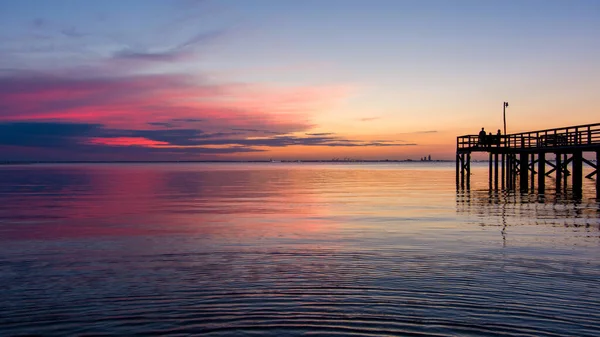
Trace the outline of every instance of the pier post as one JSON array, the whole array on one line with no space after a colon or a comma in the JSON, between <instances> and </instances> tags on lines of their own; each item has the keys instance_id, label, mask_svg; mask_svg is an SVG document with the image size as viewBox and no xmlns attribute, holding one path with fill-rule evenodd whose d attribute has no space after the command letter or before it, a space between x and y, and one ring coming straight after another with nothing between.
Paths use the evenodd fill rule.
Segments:
<instances>
[{"instance_id":1,"label":"pier post","mask_svg":"<svg viewBox=\"0 0 600 337\"><path fill-rule=\"evenodd\" d=\"M506 169L505 173L506 183L506 188L509 190L511 190L510 178L511 178L511 163L510 156L508 153L505 157L506 163Z\"/></svg>"},{"instance_id":2,"label":"pier post","mask_svg":"<svg viewBox=\"0 0 600 337\"><path fill-rule=\"evenodd\" d=\"M517 180L519 177L519 173L521 172L522 166L521 168L521 163L517 160L517 156L516 152L513 156L513 160L515 167L515 173L513 177L513 184L515 191L517 188Z\"/></svg>"},{"instance_id":3,"label":"pier post","mask_svg":"<svg viewBox=\"0 0 600 337\"><path fill-rule=\"evenodd\" d=\"M460 178L460 171L459 173L460 167L460 154L457 153L456 158L456 187L458 191L460 184L459 186Z\"/></svg>"},{"instance_id":4,"label":"pier post","mask_svg":"<svg viewBox=\"0 0 600 337\"><path fill-rule=\"evenodd\" d=\"M522 152L520 155L519 164L520 162L520 192L524 193L528 192L528 167L529 163L528 158L529 157L527 153Z\"/></svg>"},{"instance_id":5,"label":"pier post","mask_svg":"<svg viewBox=\"0 0 600 337\"><path fill-rule=\"evenodd\" d=\"M511 178L510 179L511 189L514 190L516 189L516 185L517 165L516 156L515 154L511 154L510 157L511 164L510 171Z\"/></svg>"},{"instance_id":6,"label":"pier post","mask_svg":"<svg viewBox=\"0 0 600 337\"><path fill-rule=\"evenodd\" d=\"M546 164L545 157L545 153L543 152L539 152L538 157L538 191L539 194L544 194L545 190L545 162Z\"/></svg>"},{"instance_id":7,"label":"pier post","mask_svg":"<svg viewBox=\"0 0 600 337\"><path fill-rule=\"evenodd\" d=\"M494 155L494 186L495 190L498 190L499 183L498 179L499 177L499 162L498 164L499 159L499 155L500 154L496 153Z\"/></svg>"},{"instance_id":8,"label":"pier post","mask_svg":"<svg viewBox=\"0 0 600 337\"><path fill-rule=\"evenodd\" d=\"M596 171L596 175L595 177L596 181L596 197L597 201L600 200L600 150L596 150L596 164L597 166Z\"/></svg>"},{"instance_id":9,"label":"pier post","mask_svg":"<svg viewBox=\"0 0 600 337\"><path fill-rule=\"evenodd\" d=\"M535 188L535 173L536 175L535 166L535 155L533 152L531 155L531 162L532 163L528 164L528 169L532 170L531 171L531 179L530 183L531 187L531 191L533 192Z\"/></svg>"},{"instance_id":10,"label":"pier post","mask_svg":"<svg viewBox=\"0 0 600 337\"><path fill-rule=\"evenodd\" d=\"M507 154L506 160L507 158L506 169L506 178L507 188L510 190L512 190L513 186L511 181L513 172L512 174L513 169L512 160L512 156L509 154Z\"/></svg>"},{"instance_id":11,"label":"pier post","mask_svg":"<svg viewBox=\"0 0 600 337\"><path fill-rule=\"evenodd\" d=\"M562 157L560 153L556 153L556 193L560 193L562 182L562 177L563 173L562 168Z\"/></svg>"},{"instance_id":12,"label":"pier post","mask_svg":"<svg viewBox=\"0 0 600 337\"><path fill-rule=\"evenodd\" d=\"M505 153L502 153L501 156L501 187L503 191L505 188Z\"/></svg>"},{"instance_id":13,"label":"pier post","mask_svg":"<svg viewBox=\"0 0 600 337\"><path fill-rule=\"evenodd\" d=\"M460 184L462 189L464 189L465 183L465 165L464 161L465 155L464 153L462 154L460 154Z\"/></svg>"},{"instance_id":14,"label":"pier post","mask_svg":"<svg viewBox=\"0 0 600 337\"><path fill-rule=\"evenodd\" d=\"M470 189L470 175L471 177L470 168L471 156L470 152L466 154L466 176L467 174L466 181L466 187L469 191Z\"/></svg>"},{"instance_id":15,"label":"pier post","mask_svg":"<svg viewBox=\"0 0 600 337\"><path fill-rule=\"evenodd\" d=\"M563 171L563 189L566 191L568 183L568 175L570 174L568 168L568 163L569 163L567 154L563 154L563 167L562 165Z\"/></svg>"},{"instance_id":16,"label":"pier post","mask_svg":"<svg viewBox=\"0 0 600 337\"><path fill-rule=\"evenodd\" d=\"M572 184L573 194L578 197L582 195L583 172L583 168L582 151L577 149L573 154L573 165L572 163L573 173L572 171L573 179Z\"/></svg>"},{"instance_id":17,"label":"pier post","mask_svg":"<svg viewBox=\"0 0 600 337\"><path fill-rule=\"evenodd\" d=\"M492 188L493 172L492 173L493 167L493 156L491 151L489 154L489 162L488 160L489 166L488 174L489 178L488 180L489 184L489 189L491 190Z\"/></svg>"},{"instance_id":18,"label":"pier post","mask_svg":"<svg viewBox=\"0 0 600 337\"><path fill-rule=\"evenodd\" d=\"M517 187L517 179L519 178L519 174L523 168L521 167L521 163L517 159L517 155L516 152L513 156L513 159L515 167L515 173L513 177L513 185L516 191Z\"/></svg>"}]
</instances>

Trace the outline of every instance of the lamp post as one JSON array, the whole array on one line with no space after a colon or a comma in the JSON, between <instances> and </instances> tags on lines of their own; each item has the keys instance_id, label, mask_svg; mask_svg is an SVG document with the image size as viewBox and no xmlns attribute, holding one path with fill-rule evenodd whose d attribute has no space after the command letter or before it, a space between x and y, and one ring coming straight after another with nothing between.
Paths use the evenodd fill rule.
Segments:
<instances>
[{"instance_id":1,"label":"lamp post","mask_svg":"<svg viewBox=\"0 0 600 337\"><path fill-rule=\"evenodd\" d=\"M503 102L503 113L504 129L504 135L506 135L506 114L505 116L506 107L508 107L508 102Z\"/></svg>"}]
</instances>

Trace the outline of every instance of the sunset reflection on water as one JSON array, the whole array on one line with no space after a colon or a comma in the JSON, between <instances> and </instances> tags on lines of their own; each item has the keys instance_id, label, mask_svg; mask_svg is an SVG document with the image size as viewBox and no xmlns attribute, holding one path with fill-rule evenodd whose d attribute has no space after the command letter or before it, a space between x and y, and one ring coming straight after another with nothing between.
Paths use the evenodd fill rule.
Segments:
<instances>
[{"instance_id":1,"label":"sunset reflection on water","mask_svg":"<svg viewBox=\"0 0 600 337\"><path fill-rule=\"evenodd\" d=\"M428 334L449 335L458 334L487 335L495 333L549 335L594 335L600 333L599 215L598 203L592 198L570 199L568 194L524 195L486 189L484 171L475 165L472 190L455 190L453 163L329 164L285 163L247 164L91 164L8 166L0 168L0 284L0 304L9 313L0 319L0 331L4 334L171 334L238 335L244 333L266 335L328 334L385 335Z\"/></svg>"}]
</instances>

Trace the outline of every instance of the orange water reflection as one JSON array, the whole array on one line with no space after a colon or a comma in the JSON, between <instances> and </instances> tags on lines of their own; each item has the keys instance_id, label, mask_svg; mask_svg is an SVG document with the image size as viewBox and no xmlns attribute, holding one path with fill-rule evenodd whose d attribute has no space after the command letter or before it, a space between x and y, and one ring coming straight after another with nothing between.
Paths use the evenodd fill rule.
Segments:
<instances>
[{"instance_id":1,"label":"orange water reflection","mask_svg":"<svg viewBox=\"0 0 600 337\"><path fill-rule=\"evenodd\" d=\"M190 234L217 237L291 237L330 230L335 226L322 215L329 213L328 205L311 187L311 182L301 179L299 170L273 170L249 167L242 169L234 166L182 165L82 165L13 166L5 169L0 179L1 195L0 218L2 222L2 238L8 240L106 236L174 234Z\"/></svg>"}]
</instances>

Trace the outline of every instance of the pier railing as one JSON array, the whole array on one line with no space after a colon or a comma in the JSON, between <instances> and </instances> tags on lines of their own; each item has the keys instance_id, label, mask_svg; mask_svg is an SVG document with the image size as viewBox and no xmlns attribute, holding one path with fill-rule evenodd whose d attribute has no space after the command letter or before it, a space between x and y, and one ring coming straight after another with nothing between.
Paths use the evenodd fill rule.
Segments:
<instances>
[{"instance_id":1,"label":"pier railing","mask_svg":"<svg viewBox=\"0 0 600 337\"><path fill-rule=\"evenodd\" d=\"M591 124L565 127L561 128L541 130L504 135L486 135L483 139L476 135L466 135L457 137L457 150L480 151L487 151L491 149L503 148L510 149L545 149L549 150L553 149L577 147L600 147L600 123Z\"/></svg>"}]
</instances>

